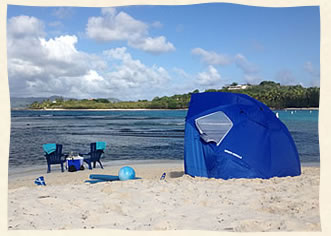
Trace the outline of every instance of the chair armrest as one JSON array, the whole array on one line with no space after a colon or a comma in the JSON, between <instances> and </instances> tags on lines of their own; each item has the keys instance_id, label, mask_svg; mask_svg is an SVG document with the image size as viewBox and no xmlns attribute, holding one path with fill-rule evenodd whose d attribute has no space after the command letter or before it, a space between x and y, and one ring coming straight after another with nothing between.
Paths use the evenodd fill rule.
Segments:
<instances>
[{"instance_id":1,"label":"chair armrest","mask_svg":"<svg viewBox=\"0 0 331 236\"><path fill-rule=\"evenodd\" d=\"M79 153L80 156L89 155L91 154L89 153Z\"/></svg>"},{"instance_id":2,"label":"chair armrest","mask_svg":"<svg viewBox=\"0 0 331 236\"><path fill-rule=\"evenodd\" d=\"M66 158L70 155L68 153L63 153L62 152L61 157L64 157Z\"/></svg>"}]
</instances>

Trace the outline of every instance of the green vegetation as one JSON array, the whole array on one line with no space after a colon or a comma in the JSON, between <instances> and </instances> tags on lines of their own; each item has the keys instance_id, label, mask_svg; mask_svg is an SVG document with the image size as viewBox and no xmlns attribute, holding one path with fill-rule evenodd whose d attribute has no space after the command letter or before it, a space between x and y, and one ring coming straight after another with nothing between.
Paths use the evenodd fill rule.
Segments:
<instances>
[{"instance_id":1,"label":"green vegetation","mask_svg":"<svg viewBox=\"0 0 331 236\"><path fill-rule=\"evenodd\" d=\"M284 108L288 108L319 107L319 98L320 88L316 87L305 88L300 85L290 86L283 86L277 83L270 81L264 81L257 85L251 85L245 89L235 90L231 90L231 92L239 93L243 93L248 95L262 102L268 106L272 108L280 109ZM226 92L230 90L224 88L218 91Z\"/></svg>"},{"instance_id":2,"label":"green vegetation","mask_svg":"<svg viewBox=\"0 0 331 236\"><path fill-rule=\"evenodd\" d=\"M314 107L319 107L319 88L315 87L305 88L300 85L292 86L283 86L272 81L264 81L257 85L248 85L248 87L244 89L240 89L240 85L236 83L232 83L230 87L224 87L221 89L209 89L204 92L229 92L246 94L262 102L272 108L279 109L293 107L293 108ZM192 93L198 93L200 90L195 90L191 93L179 95L156 97L150 101L146 100L131 101L111 102L108 100L103 98L93 99L73 100L73 99L65 101L63 98L59 98L53 101L45 100L42 102L34 102L28 107L31 109L184 109L188 107L190 99ZM230 88L236 85L236 89Z\"/></svg>"}]
</instances>

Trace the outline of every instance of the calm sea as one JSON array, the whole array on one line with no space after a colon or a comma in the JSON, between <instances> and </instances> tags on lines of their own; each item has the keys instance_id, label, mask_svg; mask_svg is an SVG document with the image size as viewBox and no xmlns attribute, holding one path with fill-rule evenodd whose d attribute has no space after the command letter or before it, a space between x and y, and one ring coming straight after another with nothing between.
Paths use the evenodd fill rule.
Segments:
<instances>
[{"instance_id":1,"label":"calm sea","mask_svg":"<svg viewBox=\"0 0 331 236\"><path fill-rule=\"evenodd\" d=\"M11 126L9 170L34 166L43 166L46 170L46 162L43 155L42 144L49 143L61 143L65 152L88 152L89 144L96 141L106 141L107 145L104 161L129 160L159 160L163 159L178 160L183 160L184 152L184 129L186 110L149 110L147 111L11 111ZM292 135L297 146L302 163L313 163L318 164L320 159L318 133L318 111L273 111L279 113L279 118L285 123Z\"/></svg>"}]
</instances>

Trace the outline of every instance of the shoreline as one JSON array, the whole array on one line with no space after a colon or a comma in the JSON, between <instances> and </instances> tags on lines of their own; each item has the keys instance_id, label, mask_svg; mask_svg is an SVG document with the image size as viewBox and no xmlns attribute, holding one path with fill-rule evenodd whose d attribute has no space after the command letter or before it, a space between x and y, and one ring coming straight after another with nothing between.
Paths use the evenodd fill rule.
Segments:
<instances>
[{"instance_id":1,"label":"shoreline","mask_svg":"<svg viewBox=\"0 0 331 236\"><path fill-rule=\"evenodd\" d=\"M147 159L143 160L112 160L102 161L103 165L105 169L110 168L118 168L118 170L121 166L130 165L139 166L143 165L160 166L164 164L165 166L174 165L184 165L184 160L170 159L161 159L157 160L153 159ZM8 178L12 180L18 178L29 176L46 175L47 165L45 160L45 164L38 164L33 166L15 167L8 168ZM320 162L301 162L301 168L309 167L320 168ZM60 165L52 165L52 172L57 173L55 172L60 172ZM85 170L87 170L87 165L84 163ZM67 172L67 170L64 171Z\"/></svg>"},{"instance_id":2,"label":"shoreline","mask_svg":"<svg viewBox=\"0 0 331 236\"><path fill-rule=\"evenodd\" d=\"M25 109L21 108L23 109L10 109L13 111L184 111L189 109L140 109L140 108L135 109L129 108L131 109L62 109L57 108L55 109Z\"/></svg>"},{"instance_id":3,"label":"shoreline","mask_svg":"<svg viewBox=\"0 0 331 236\"><path fill-rule=\"evenodd\" d=\"M120 167L128 165L131 166L131 165L136 166L140 166L147 165L156 166L164 164L166 166L180 165L184 163L183 160L166 159L154 160L150 159L148 160L112 160L102 161L105 170L109 169L113 170L115 168L119 169ZM45 159L45 163L32 166L19 167L13 168L8 168L8 175L9 181L29 176L48 175L46 171L47 171L47 164ZM60 165L52 165L51 170L52 170L51 174L56 172L62 173L61 170ZM89 171L86 162L84 164L85 171ZM97 163L97 168L95 169L100 169ZM64 173L68 172L66 169ZM78 172L83 172L82 170Z\"/></svg>"},{"instance_id":4,"label":"shoreline","mask_svg":"<svg viewBox=\"0 0 331 236\"><path fill-rule=\"evenodd\" d=\"M318 112L319 108L315 107L308 108L302 107L304 108L289 108L279 109L282 110L317 110ZM273 110L275 110L274 108Z\"/></svg>"},{"instance_id":5,"label":"shoreline","mask_svg":"<svg viewBox=\"0 0 331 236\"><path fill-rule=\"evenodd\" d=\"M90 174L98 174L117 175L121 167L130 166L136 170L136 176L149 179L159 179L163 173L168 172L168 173L173 172L177 175L184 176L184 160L176 160L162 159L160 160L128 160L108 161L102 162L105 169L101 169L99 165L91 170L90 171L85 163L84 166L85 170L73 172L68 172L68 170L61 172L60 165L53 165L51 173L47 173L47 165L40 165L33 167L26 167L14 169L9 169L8 174L8 189L16 189L24 186L29 187L36 187L34 180L41 175L45 177L46 183L50 178L52 183L64 184L63 179L71 180L65 184L69 184L72 182L76 184L84 184L84 180L88 180ZM314 170L319 172L320 168L320 163L301 163L301 168L302 172L307 169ZM72 177L77 177L74 180L70 179ZM254 179L263 181L266 179ZM272 177L274 178L278 179L280 177ZM288 179L293 177L284 177ZM206 177L202 179L208 180ZM201 176L196 178L202 178Z\"/></svg>"},{"instance_id":6,"label":"shoreline","mask_svg":"<svg viewBox=\"0 0 331 236\"><path fill-rule=\"evenodd\" d=\"M142 177L146 178L155 177L160 178L163 173L170 170L175 169L179 169L184 171L184 162L181 160L171 160L163 159L161 160L138 160L132 161L128 160L112 161L104 161L102 162L104 169L101 169L99 165L91 170L89 170L87 164L84 163L84 170L80 171L73 172L69 172L65 168L65 172L61 172L60 165L52 165L51 173L47 173L47 164L43 165L39 165L35 167L19 168L15 170L9 170L8 179L8 188L10 189L19 187L26 186L34 187L34 180L40 176L44 176L46 180L55 178L53 182L61 181L61 178L66 178L75 177L81 180L79 184L84 184L83 178L88 179L90 174L100 174L117 175L121 167L126 166L130 166L136 170L136 177ZM27 170L24 172L19 172L23 169ZM148 170L151 170L151 173L148 173ZM78 182L74 180L75 183L79 183ZM142 176L138 176L142 173Z\"/></svg>"},{"instance_id":7,"label":"shoreline","mask_svg":"<svg viewBox=\"0 0 331 236\"><path fill-rule=\"evenodd\" d=\"M16 108L10 110L13 111L187 111L188 109L189 108L183 109L143 109L139 108L133 109L134 108L126 109L82 109L66 109L62 108L48 109L28 109L20 108L14 109ZM269 108L273 111L279 111L298 110L314 110L319 111L319 108L315 107L307 107L309 108L304 107L302 108L285 108L281 109Z\"/></svg>"}]
</instances>

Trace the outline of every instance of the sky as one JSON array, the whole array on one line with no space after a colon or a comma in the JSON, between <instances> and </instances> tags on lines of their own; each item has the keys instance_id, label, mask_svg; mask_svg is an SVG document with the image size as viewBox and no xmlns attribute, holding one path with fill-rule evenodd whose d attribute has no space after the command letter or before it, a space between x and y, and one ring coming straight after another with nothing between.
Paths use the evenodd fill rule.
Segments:
<instances>
[{"instance_id":1,"label":"sky","mask_svg":"<svg viewBox=\"0 0 331 236\"><path fill-rule=\"evenodd\" d=\"M73 98L114 98L125 100L152 99L158 97L187 93L194 90L219 89L234 82L241 84L259 84L262 80L274 81L283 85L301 85L305 87L320 86L320 12L317 6L278 8L249 6L223 3L209 3L205 4L178 6L130 6L109 8L75 7L34 7L9 5L7 9L7 36L8 74L10 93L11 97L40 97L56 95Z\"/></svg>"}]
</instances>

